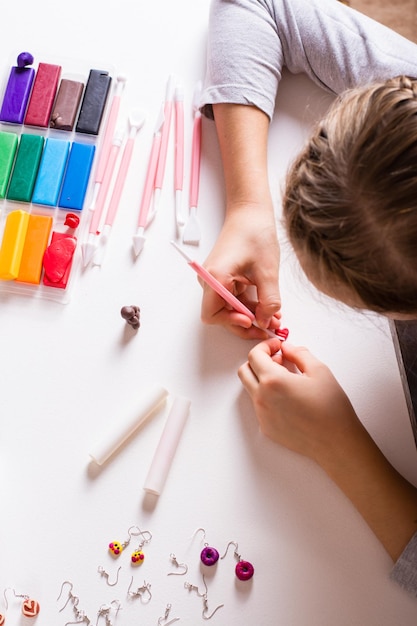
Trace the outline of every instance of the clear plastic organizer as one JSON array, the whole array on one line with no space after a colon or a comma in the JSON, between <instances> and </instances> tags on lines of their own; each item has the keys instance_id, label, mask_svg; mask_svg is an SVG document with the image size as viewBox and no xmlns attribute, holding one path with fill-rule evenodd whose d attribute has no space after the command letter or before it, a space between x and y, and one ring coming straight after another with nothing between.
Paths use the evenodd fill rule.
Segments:
<instances>
[{"instance_id":1,"label":"clear plastic organizer","mask_svg":"<svg viewBox=\"0 0 417 626\"><path fill-rule=\"evenodd\" d=\"M80 245L83 240L91 214L90 207L98 174L97 163L103 161L104 139L116 83L116 75L113 67L96 61L65 59L43 54L36 56L36 51L19 51L12 57L9 66L5 67L0 94L0 294L15 294L45 298L62 303L68 302L81 267Z\"/></svg>"}]
</instances>

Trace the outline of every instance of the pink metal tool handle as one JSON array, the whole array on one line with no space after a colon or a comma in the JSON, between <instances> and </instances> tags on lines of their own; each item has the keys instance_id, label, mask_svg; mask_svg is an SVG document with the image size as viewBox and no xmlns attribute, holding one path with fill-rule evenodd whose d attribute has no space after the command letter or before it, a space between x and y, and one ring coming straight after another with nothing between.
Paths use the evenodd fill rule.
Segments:
<instances>
[{"instance_id":1,"label":"pink metal tool handle","mask_svg":"<svg viewBox=\"0 0 417 626\"><path fill-rule=\"evenodd\" d=\"M184 173L184 108L182 99L175 102L175 126L176 130L175 153L174 187L175 191L183 189Z\"/></svg>"},{"instance_id":2,"label":"pink metal tool handle","mask_svg":"<svg viewBox=\"0 0 417 626\"><path fill-rule=\"evenodd\" d=\"M120 200L126 179L130 163L135 141L134 137L130 137L127 141L124 149L119 169L110 202L108 208L105 221L105 225L112 226L117 212Z\"/></svg>"},{"instance_id":3,"label":"pink metal tool handle","mask_svg":"<svg viewBox=\"0 0 417 626\"><path fill-rule=\"evenodd\" d=\"M98 230L103 210L112 178L116 161L120 147L120 142L111 144L109 155L104 174L97 199L97 200L90 224L89 231L90 234L99 234Z\"/></svg>"},{"instance_id":4,"label":"pink metal tool handle","mask_svg":"<svg viewBox=\"0 0 417 626\"><path fill-rule=\"evenodd\" d=\"M161 144L161 134L157 132L154 136L148 167L141 202L139 214L138 227L146 227L149 210L151 202L159 156Z\"/></svg>"},{"instance_id":5,"label":"pink metal tool handle","mask_svg":"<svg viewBox=\"0 0 417 626\"><path fill-rule=\"evenodd\" d=\"M197 112L194 118L192 145L191 165L190 182L190 192L189 203L190 207L196 207L198 203L199 187L200 171L201 149L202 123L201 114Z\"/></svg>"}]
</instances>

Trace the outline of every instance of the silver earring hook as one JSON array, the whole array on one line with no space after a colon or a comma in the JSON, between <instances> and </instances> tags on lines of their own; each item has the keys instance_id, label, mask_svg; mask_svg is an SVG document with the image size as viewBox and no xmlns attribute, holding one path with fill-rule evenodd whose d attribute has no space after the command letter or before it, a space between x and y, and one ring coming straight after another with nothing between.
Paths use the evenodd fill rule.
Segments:
<instances>
[{"instance_id":1,"label":"silver earring hook","mask_svg":"<svg viewBox=\"0 0 417 626\"><path fill-rule=\"evenodd\" d=\"M134 598L135 597L139 597L144 604L146 604L150 602L152 598L152 594L150 590L151 588L151 584L144 581L144 584L135 591L131 591L131 589L133 582L133 577L132 575L129 587L127 591L127 593L130 597ZM141 599L145 592L149 595L148 599L145 603L145 601Z\"/></svg>"},{"instance_id":2,"label":"silver earring hook","mask_svg":"<svg viewBox=\"0 0 417 626\"><path fill-rule=\"evenodd\" d=\"M110 583L109 579L109 575L102 566L99 566L98 569L98 573L99 573L107 579L106 581L109 586L115 586L118 582L119 574L121 567L120 565L118 569L115 582L111 583Z\"/></svg>"},{"instance_id":3,"label":"silver earring hook","mask_svg":"<svg viewBox=\"0 0 417 626\"><path fill-rule=\"evenodd\" d=\"M77 621L72 622L68 622L64 625L67 626L74 625L84 623L82 622L86 622L87 626L89 626L91 623L90 619L85 615L84 615Z\"/></svg>"},{"instance_id":4,"label":"silver earring hook","mask_svg":"<svg viewBox=\"0 0 417 626\"><path fill-rule=\"evenodd\" d=\"M64 581L61 586L60 594L59 595L57 599L57 601L59 600L61 596L63 591L64 585L69 584L70 588L68 592L68 597L65 603L61 609L60 608L59 612L62 612L65 608L70 600L73 602L73 609L78 617L78 611L77 607L79 602L79 598L72 593L73 585L70 581Z\"/></svg>"},{"instance_id":5,"label":"silver earring hook","mask_svg":"<svg viewBox=\"0 0 417 626\"><path fill-rule=\"evenodd\" d=\"M162 625L164 621L164 626L168 626L179 620L181 618L174 618L169 621L165 621L167 620L172 607L173 606L169 603L166 608L165 610L165 614L159 618L157 622L158 626L162 626Z\"/></svg>"},{"instance_id":6,"label":"silver earring hook","mask_svg":"<svg viewBox=\"0 0 417 626\"><path fill-rule=\"evenodd\" d=\"M203 619L207 620L211 619L218 610L224 606L224 604L221 604L216 607L210 615L207 615L208 607L208 590L206 581L204 575L202 576L205 589L205 593L201 593L198 588L198 587L187 582L184 583L184 587L190 591L196 591L196 593L199 597L203 598L203 608L202 615Z\"/></svg>"},{"instance_id":7,"label":"silver earring hook","mask_svg":"<svg viewBox=\"0 0 417 626\"><path fill-rule=\"evenodd\" d=\"M238 554L238 543L234 541L230 541L227 545L225 552L220 558L222 559L226 557L230 545L235 545L234 555L239 561L241 560L241 556L242 555Z\"/></svg>"},{"instance_id":8,"label":"silver earring hook","mask_svg":"<svg viewBox=\"0 0 417 626\"><path fill-rule=\"evenodd\" d=\"M185 570L181 572L170 572L166 575L185 575L188 571L188 566L184 563L179 563L175 555L176 554L170 553L170 558L173 564L178 568L182 568Z\"/></svg>"}]
</instances>

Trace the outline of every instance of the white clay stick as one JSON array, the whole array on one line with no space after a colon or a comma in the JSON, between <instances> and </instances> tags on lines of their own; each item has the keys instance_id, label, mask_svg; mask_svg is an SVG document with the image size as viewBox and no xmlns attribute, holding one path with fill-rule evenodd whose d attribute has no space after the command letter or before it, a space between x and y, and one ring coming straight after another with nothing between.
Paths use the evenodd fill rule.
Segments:
<instances>
[{"instance_id":1,"label":"white clay stick","mask_svg":"<svg viewBox=\"0 0 417 626\"><path fill-rule=\"evenodd\" d=\"M189 414L190 401L182 396L175 398L159 442L157 447L143 488L147 492L156 495L160 495L164 485L172 462L180 439Z\"/></svg>"},{"instance_id":2,"label":"white clay stick","mask_svg":"<svg viewBox=\"0 0 417 626\"><path fill-rule=\"evenodd\" d=\"M150 416L154 414L157 407L166 400L168 393L163 387L155 386L142 395L133 409L127 413L125 417L116 416L103 437L93 448L90 454L91 458L99 465L104 464L107 459L117 451L120 447Z\"/></svg>"}]
</instances>

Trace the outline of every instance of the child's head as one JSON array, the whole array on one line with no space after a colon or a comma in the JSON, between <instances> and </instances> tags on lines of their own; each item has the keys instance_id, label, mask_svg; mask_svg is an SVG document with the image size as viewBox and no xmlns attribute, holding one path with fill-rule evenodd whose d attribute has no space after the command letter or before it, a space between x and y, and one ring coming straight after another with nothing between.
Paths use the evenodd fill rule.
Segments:
<instances>
[{"instance_id":1,"label":"child's head","mask_svg":"<svg viewBox=\"0 0 417 626\"><path fill-rule=\"evenodd\" d=\"M417 80L399 77L385 82L348 91L336 101L324 119L317 126L311 138L289 171L284 198L284 217L289 238L307 275L321 290L348 303L382 313L417 314Z\"/></svg>"}]
</instances>

